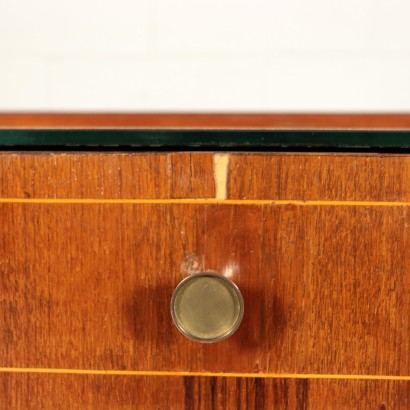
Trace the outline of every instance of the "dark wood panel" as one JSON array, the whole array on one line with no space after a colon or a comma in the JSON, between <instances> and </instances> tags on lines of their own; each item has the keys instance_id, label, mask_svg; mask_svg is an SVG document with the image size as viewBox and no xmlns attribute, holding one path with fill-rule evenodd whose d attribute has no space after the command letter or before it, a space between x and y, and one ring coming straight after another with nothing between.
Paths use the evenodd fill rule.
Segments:
<instances>
[{"instance_id":1,"label":"dark wood panel","mask_svg":"<svg viewBox=\"0 0 410 410\"><path fill-rule=\"evenodd\" d=\"M260 114L245 113L203 114L189 114L165 113L161 114L123 113L116 114L110 113L14 113L1 113L0 118L0 128L119 128L129 127L134 128L279 128L302 129L306 128L317 129L323 128L344 129L410 129L410 114L389 114L385 113L371 114L276 114L272 113Z\"/></svg>"},{"instance_id":2,"label":"dark wood panel","mask_svg":"<svg viewBox=\"0 0 410 410\"><path fill-rule=\"evenodd\" d=\"M242 409L256 410L271 409L296 410L389 410L407 410L410 406L410 382L398 381L352 380L269 379L204 377L143 377L45 374L4 374L0 375L0 408L5 410L14 409L56 409L94 409L98 408L111 409L169 409L173 410Z\"/></svg>"},{"instance_id":3,"label":"dark wood panel","mask_svg":"<svg viewBox=\"0 0 410 410\"><path fill-rule=\"evenodd\" d=\"M4 204L0 204L0 251L1 293L0 338L5 341L0 347L3 367L21 367L248 372L410 375L410 318L407 313L410 305L410 214L408 207L322 206L197 205L193 204L164 205L56 204ZM180 334L172 324L169 303L173 289L187 273L180 270L185 258L192 253L199 255L206 270L215 270L231 277L241 288L246 303L243 324L234 336L217 344L205 345L190 341Z\"/></svg>"}]
</instances>

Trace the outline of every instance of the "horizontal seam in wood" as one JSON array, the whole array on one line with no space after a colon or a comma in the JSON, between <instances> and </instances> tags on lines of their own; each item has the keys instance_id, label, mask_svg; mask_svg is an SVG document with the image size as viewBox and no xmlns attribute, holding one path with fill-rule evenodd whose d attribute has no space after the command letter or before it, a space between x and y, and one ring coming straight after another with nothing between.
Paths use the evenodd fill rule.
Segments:
<instances>
[{"instance_id":1,"label":"horizontal seam in wood","mask_svg":"<svg viewBox=\"0 0 410 410\"><path fill-rule=\"evenodd\" d=\"M127 204L159 204L169 204L173 205L184 204L205 204L228 205L284 205L307 206L357 206L403 207L410 206L410 202L374 201L355 201L323 200L271 200L263 199L259 200L225 199L159 199L93 199L89 198L81 199L77 198L71 199L24 198L0 198L0 203L45 204Z\"/></svg>"},{"instance_id":2,"label":"horizontal seam in wood","mask_svg":"<svg viewBox=\"0 0 410 410\"><path fill-rule=\"evenodd\" d=\"M378 375L360 375L338 374L303 374L281 373L241 373L207 372L168 371L143 371L121 370L104 370L82 369L69 369L47 368L10 368L4 367L0 369L0 373L27 373L50 374L96 375L138 376L160 376L181 377L186 376L209 377L242 378L254 378L297 379L327 379L350 380L381 380L404 381L410 381L410 376Z\"/></svg>"}]
</instances>

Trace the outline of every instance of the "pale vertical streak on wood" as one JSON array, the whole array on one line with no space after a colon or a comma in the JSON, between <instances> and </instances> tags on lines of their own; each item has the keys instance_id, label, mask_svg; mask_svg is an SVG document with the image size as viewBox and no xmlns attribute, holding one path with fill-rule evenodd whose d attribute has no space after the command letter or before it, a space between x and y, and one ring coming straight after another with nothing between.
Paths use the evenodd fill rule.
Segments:
<instances>
[{"instance_id":1,"label":"pale vertical streak on wood","mask_svg":"<svg viewBox=\"0 0 410 410\"><path fill-rule=\"evenodd\" d=\"M214 154L213 158L214 162L214 169L215 191L215 199L227 199L227 179L229 159L230 158L229 154Z\"/></svg>"}]
</instances>

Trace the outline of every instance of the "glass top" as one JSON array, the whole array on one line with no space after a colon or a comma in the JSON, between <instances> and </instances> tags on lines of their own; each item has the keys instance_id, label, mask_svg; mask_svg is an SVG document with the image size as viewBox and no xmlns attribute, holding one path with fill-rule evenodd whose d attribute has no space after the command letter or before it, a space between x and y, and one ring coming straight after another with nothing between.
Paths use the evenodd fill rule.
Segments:
<instances>
[{"instance_id":1,"label":"glass top","mask_svg":"<svg viewBox=\"0 0 410 410\"><path fill-rule=\"evenodd\" d=\"M356 149L361 150L408 150L410 146L410 131L344 130L244 130L213 130L141 129L89 129L83 130L75 129L35 130L13 129L0 129L0 149L42 149L46 150L87 148L102 149L126 148L131 149L151 149L202 150L210 149L270 150L281 149L342 150Z\"/></svg>"}]
</instances>

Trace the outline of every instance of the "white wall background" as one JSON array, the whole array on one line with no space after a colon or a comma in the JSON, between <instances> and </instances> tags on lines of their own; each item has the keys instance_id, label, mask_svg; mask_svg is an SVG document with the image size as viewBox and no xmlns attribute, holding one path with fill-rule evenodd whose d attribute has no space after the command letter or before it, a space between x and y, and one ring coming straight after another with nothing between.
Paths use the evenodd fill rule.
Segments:
<instances>
[{"instance_id":1,"label":"white wall background","mask_svg":"<svg viewBox=\"0 0 410 410\"><path fill-rule=\"evenodd\" d=\"M410 1L406 0L252 0L0 0L0 110L67 111L410 111Z\"/></svg>"}]
</instances>

